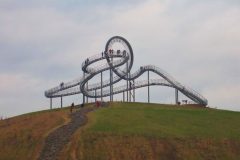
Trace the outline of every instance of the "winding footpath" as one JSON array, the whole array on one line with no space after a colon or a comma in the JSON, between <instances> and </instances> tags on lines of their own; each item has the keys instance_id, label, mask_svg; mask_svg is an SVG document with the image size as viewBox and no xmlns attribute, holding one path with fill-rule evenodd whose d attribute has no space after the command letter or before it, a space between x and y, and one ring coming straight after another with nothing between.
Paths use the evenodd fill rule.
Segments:
<instances>
[{"instance_id":1,"label":"winding footpath","mask_svg":"<svg viewBox=\"0 0 240 160\"><path fill-rule=\"evenodd\" d=\"M58 156L58 155L66 144L69 142L71 137L76 130L80 127L84 125L87 121L87 119L86 114L91 111L95 109L93 108L81 108L81 109L71 114L71 120L69 123L62 126L57 129L49 134L47 138L45 139L45 143L43 148L38 159L39 160L57 160Z\"/></svg>"}]
</instances>

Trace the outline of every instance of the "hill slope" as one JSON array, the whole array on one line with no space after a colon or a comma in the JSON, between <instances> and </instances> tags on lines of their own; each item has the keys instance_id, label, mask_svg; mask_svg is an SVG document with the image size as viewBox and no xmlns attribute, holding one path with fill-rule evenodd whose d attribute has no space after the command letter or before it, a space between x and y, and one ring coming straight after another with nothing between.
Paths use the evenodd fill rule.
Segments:
<instances>
[{"instance_id":1,"label":"hill slope","mask_svg":"<svg viewBox=\"0 0 240 160\"><path fill-rule=\"evenodd\" d=\"M88 124L80 128L75 132L70 141L61 152L60 159L64 160L89 159L125 159L137 160L146 159L219 159L240 159L240 112L236 112L186 106L163 105L159 104L129 103L113 103L108 107L98 109L88 114ZM26 160L36 159L43 146L44 141L50 132L70 121L69 114L69 109L63 109L33 113L12 118L8 120L0 121L0 160L9 160L13 159Z\"/></svg>"},{"instance_id":2,"label":"hill slope","mask_svg":"<svg viewBox=\"0 0 240 160\"><path fill-rule=\"evenodd\" d=\"M27 114L0 121L0 160L30 160L37 159L39 152L43 146L44 140L51 131L69 121L69 111L65 109L59 110L44 111Z\"/></svg>"},{"instance_id":3,"label":"hill slope","mask_svg":"<svg viewBox=\"0 0 240 160\"><path fill-rule=\"evenodd\" d=\"M131 160L152 159L152 160L159 159L240 159L240 113L236 112L217 110L205 108L187 107L168 105L153 104L133 103L113 103L110 107L97 110L89 114L89 123L83 128L78 130L73 137L71 142L62 153L62 159L127 159Z\"/></svg>"}]
</instances>

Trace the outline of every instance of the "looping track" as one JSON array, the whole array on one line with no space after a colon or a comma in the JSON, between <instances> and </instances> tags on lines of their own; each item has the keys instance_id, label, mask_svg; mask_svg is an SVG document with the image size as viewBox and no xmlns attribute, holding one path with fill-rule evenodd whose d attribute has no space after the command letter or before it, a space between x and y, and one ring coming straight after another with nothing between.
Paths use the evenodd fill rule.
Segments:
<instances>
[{"instance_id":1,"label":"looping track","mask_svg":"<svg viewBox=\"0 0 240 160\"><path fill-rule=\"evenodd\" d=\"M167 73L161 69L155 66L151 65L141 66L138 70L133 73L130 73L133 64L134 58L132 49L128 41L122 37L118 36L110 38L106 45L105 51L101 53L88 58L82 63L83 76L77 79L70 82L64 83L60 85L49 90L45 91L45 96L49 98L59 97L72 95L81 93L85 96L92 98L97 98L109 96L123 92L151 85L155 85L166 86L171 87L176 89L196 103L207 106L208 102L204 97L197 92L190 88L181 84L172 77ZM113 78L105 81L88 85L86 83L96 75L108 70L109 70L115 73L115 75ZM142 80L138 81L136 79L146 72L152 72L159 75L159 79ZM129 82L130 85L125 85L116 87L112 87L112 85L122 80L125 80ZM123 46L124 50L114 50L112 49L117 42ZM103 60L107 60L104 64L93 67L93 64Z\"/></svg>"}]
</instances>

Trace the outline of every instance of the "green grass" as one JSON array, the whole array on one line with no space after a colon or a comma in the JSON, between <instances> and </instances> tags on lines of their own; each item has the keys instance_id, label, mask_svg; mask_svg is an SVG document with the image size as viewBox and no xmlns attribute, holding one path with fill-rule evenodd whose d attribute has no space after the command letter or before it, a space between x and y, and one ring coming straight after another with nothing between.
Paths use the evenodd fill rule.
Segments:
<instances>
[{"instance_id":1,"label":"green grass","mask_svg":"<svg viewBox=\"0 0 240 160\"><path fill-rule=\"evenodd\" d=\"M127 160L162 160L199 160L203 160L207 159L212 160L240 160L240 112L236 112L197 107L195 106L184 106L138 103L118 103L114 102L108 107L98 109L88 115L89 121L87 125L76 132L72 138L68 146L62 151L60 160L92 159Z\"/></svg>"},{"instance_id":2,"label":"green grass","mask_svg":"<svg viewBox=\"0 0 240 160\"><path fill-rule=\"evenodd\" d=\"M223 138L240 139L240 112L236 112L203 108L198 108L188 107L169 105L151 104L137 103L114 103L112 107L100 109L93 113L91 113L93 117L93 124L89 127L89 131L98 132L107 132L117 134L133 134L146 136L161 137L170 137L181 138L192 137L196 138L197 137L201 138L205 137L214 138Z\"/></svg>"},{"instance_id":3,"label":"green grass","mask_svg":"<svg viewBox=\"0 0 240 160\"><path fill-rule=\"evenodd\" d=\"M114 102L108 107L99 109L89 113L88 116L89 123L85 126L80 128L73 136L70 142L62 152L60 156L60 160L93 159L135 160L178 159L182 160L207 159L216 159L220 160L231 159L240 159L240 112L227 111L205 108L199 108L192 106L182 106L155 104L137 103L118 103ZM0 160L23 159L36 159L43 145L44 140L51 131L69 121L69 108L63 108L50 111L44 111L27 114L0 121ZM85 107L90 107L93 105L88 105Z\"/></svg>"}]
</instances>

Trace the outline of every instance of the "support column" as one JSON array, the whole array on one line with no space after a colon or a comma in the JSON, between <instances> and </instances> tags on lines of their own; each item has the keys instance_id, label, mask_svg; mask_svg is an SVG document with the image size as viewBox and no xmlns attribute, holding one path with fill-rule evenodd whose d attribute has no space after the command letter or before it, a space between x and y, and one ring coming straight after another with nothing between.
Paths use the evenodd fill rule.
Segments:
<instances>
[{"instance_id":1,"label":"support column","mask_svg":"<svg viewBox=\"0 0 240 160\"><path fill-rule=\"evenodd\" d=\"M111 101L113 101L113 84L111 86ZM111 68L111 82L113 83L113 72ZM113 57L111 57L111 62L113 65Z\"/></svg>"},{"instance_id":2,"label":"support column","mask_svg":"<svg viewBox=\"0 0 240 160\"><path fill-rule=\"evenodd\" d=\"M125 102L125 92L123 90L123 102Z\"/></svg>"},{"instance_id":3,"label":"support column","mask_svg":"<svg viewBox=\"0 0 240 160\"><path fill-rule=\"evenodd\" d=\"M131 89L132 91L132 85L130 80L129 81L129 100L131 103L132 94ZM130 73L129 71L129 76L128 77L130 78Z\"/></svg>"},{"instance_id":4,"label":"support column","mask_svg":"<svg viewBox=\"0 0 240 160\"><path fill-rule=\"evenodd\" d=\"M102 75L102 71L101 74L101 101L103 101L103 96L102 98L103 92L103 85L102 80L103 82Z\"/></svg>"},{"instance_id":5,"label":"support column","mask_svg":"<svg viewBox=\"0 0 240 160\"><path fill-rule=\"evenodd\" d=\"M149 70L148 72L148 103L150 103L150 89L149 86L150 88L149 83Z\"/></svg>"},{"instance_id":6,"label":"support column","mask_svg":"<svg viewBox=\"0 0 240 160\"><path fill-rule=\"evenodd\" d=\"M178 104L178 91L179 90L175 89L175 103Z\"/></svg>"},{"instance_id":7,"label":"support column","mask_svg":"<svg viewBox=\"0 0 240 160\"><path fill-rule=\"evenodd\" d=\"M111 87L111 101L113 101L113 71L111 69L111 84L112 82Z\"/></svg>"},{"instance_id":8,"label":"support column","mask_svg":"<svg viewBox=\"0 0 240 160\"><path fill-rule=\"evenodd\" d=\"M83 102L81 103L85 104L85 97L83 93Z\"/></svg>"},{"instance_id":9,"label":"support column","mask_svg":"<svg viewBox=\"0 0 240 160\"><path fill-rule=\"evenodd\" d=\"M128 72L127 75L127 81L126 79L127 83L127 103L128 101L128 97L129 99L128 95L129 97L128 92L128 86L129 88L128 83ZM128 60L126 64L127 65L126 69L126 73L128 69Z\"/></svg>"},{"instance_id":10,"label":"support column","mask_svg":"<svg viewBox=\"0 0 240 160\"><path fill-rule=\"evenodd\" d=\"M61 109L63 106L62 95L61 98Z\"/></svg>"},{"instance_id":11,"label":"support column","mask_svg":"<svg viewBox=\"0 0 240 160\"><path fill-rule=\"evenodd\" d=\"M135 102L135 80L133 80L133 102Z\"/></svg>"},{"instance_id":12,"label":"support column","mask_svg":"<svg viewBox=\"0 0 240 160\"><path fill-rule=\"evenodd\" d=\"M95 104L97 100L96 93L96 88L95 90Z\"/></svg>"},{"instance_id":13,"label":"support column","mask_svg":"<svg viewBox=\"0 0 240 160\"><path fill-rule=\"evenodd\" d=\"M109 98L110 103L111 101L111 88L112 84L111 75L111 67L110 69L110 76L109 74L110 78L110 89L109 94L110 92Z\"/></svg>"},{"instance_id":14,"label":"support column","mask_svg":"<svg viewBox=\"0 0 240 160\"><path fill-rule=\"evenodd\" d=\"M81 103L85 104L85 97L83 93L83 102ZM83 72L83 77L85 80L85 72ZM81 87L80 88L81 90ZM85 88L84 87L84 89L85 89Z\"/></svg>"},{"instance_id":15,"label":"support column","mask_svg":"<svg viewBox=\"0 0 240 160\"><path fill-rule=\"evenodd\" d=\"M86 87L88 91L88 82L86 82ZM88 97L86 97L86 103L88 103Z\"/></svg>"},{"instance_id":16,"label":"support column","mask_svg":"<svg viewBox=\"0 0 240 160\"><path fill-rule=\"evenodd\" d=\"M127 91L126 89L127 96L126 94L127 98L127 103L129 101L128 98L129 98L128 95L128 79L127 81L127 85L126 83L127 89L126 87Z\"/></svg>"},{"instance_id":17,"label":"support column","mask_svg":"<svg viewBox=\"0 0 240 160\"><path fill-rule=\"evenodd\" d=\"M52 98L50 98L50 109L52 109Z\"/></svg>"},{"instance_id":18,"label":"support column","mask_svg":"<svg viewBox=\"0 0 240 160\"><path fill-rule=\"evenodd\" d=\"M113 87L112 80L113 82L112 73L112 68L110 68L110 98L109 96L110 100L110 103L113 99L113 94L112 96L113 92ZM113 64L113 57L110 57L111 60L110 63ZM111 53L110 55L112 56ZM110 65L110 67L111 67L111 66Z\"/></svg>"}]
</instances>

